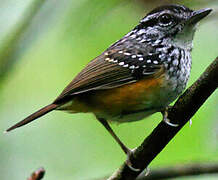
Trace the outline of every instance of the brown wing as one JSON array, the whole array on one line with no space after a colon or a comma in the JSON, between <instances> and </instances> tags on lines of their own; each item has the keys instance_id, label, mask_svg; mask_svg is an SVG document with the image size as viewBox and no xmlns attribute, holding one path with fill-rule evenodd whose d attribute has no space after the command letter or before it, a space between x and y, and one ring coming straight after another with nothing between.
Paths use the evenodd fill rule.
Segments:
<instances>
[{"instance_id":1,"label":"brown wing","mask_svg":"<svg viewBox=\"0 0 218 180\"><path fill-rule=\"evenodd\" d=\"M113 63L106 61L104 56L102 55L95 59L90 62L73 80L63 91L59 96L54 102L57 102L62 99L69 95L71 96L77 94L83 93L88 91L93 90L107 89L116 87L121 86L125 84L134 82L137 80L131 75L131 71L127 68L124 68L120 66L115 63Z\"/></svg>"},{"instance_id":2,"label":"brown wing","mask_svg":"<svg viewBox=\"0 0 218 180\"><path fill-rule=\"evenodd\" d=\"M133 59L129 52L127 52L120 50L111 50L105 52L90 62L73 80L63 91L59 96L53 103L58 103L65 99L73 96L74 95L82 93L93 90L100 90L113 88L121 86L127 84L135 82L139 79L151 76L161 69L162 65L150 64L145 66L146 61L142 62L137 61L137 59ZM133 52L135 55L140 53L140 57L143 55L139 52ZM146 55L143 56L146 58Z\"/></svg>"}]
</instances>

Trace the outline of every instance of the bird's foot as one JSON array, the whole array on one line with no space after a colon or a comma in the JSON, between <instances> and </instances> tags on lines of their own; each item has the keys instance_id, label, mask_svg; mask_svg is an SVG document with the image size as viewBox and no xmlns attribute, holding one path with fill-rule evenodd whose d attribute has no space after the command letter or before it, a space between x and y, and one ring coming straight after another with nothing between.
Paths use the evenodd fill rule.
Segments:
<instances>
[{"instance_id":1,"label":"bird's foot","mask_svg":"<svg viewBox=\"0 0 218 180\"><path fill-rule=\"evenodd\" d=\"M128 149L127 154L126 164L131 170L136 172L140 171L140 169L134 168L132 165L131 161L130 160L130 156L135 152L136 148L132 149Z\"/></svg>"},{"instance_id":2,"label":"bird's foot","mask_svg":"<svg viewBox=\"0 0 218 180\"><path fill-rule=\"evenodd\" d=\"M168 125L174 127L178 127L179 125L180 124L175 124L171 123L169 118L168 117L168 109L171 107L167 107L164 111L161 112L163 116L163 121Z\"/></svg>"},{"instance_id":3,"label":"bird's foot","mask_svg":"<svg viewBox=\"0 0 218 180\"><path fill-rule=\"evenodd\" d=\"M150 171L150 168L146 167L145 171L144 169L145 173L144 172L145 176L144 174L145 177L149 175Z\"/></svg>"}]
</instances>

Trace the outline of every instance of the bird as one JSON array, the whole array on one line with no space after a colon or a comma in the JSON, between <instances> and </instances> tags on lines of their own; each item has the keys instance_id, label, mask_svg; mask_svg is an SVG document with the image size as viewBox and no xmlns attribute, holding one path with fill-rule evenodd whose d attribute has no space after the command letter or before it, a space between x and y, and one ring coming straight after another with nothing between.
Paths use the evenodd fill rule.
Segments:
<instances>
[{"instance_id":1,"label":"bird","mask_svg":"<svg viewBox=\"0 0 218 180\"><path fill-rule=\"evenodd\" d=\"M157 112L162 112L164 122L171 126L176 126L176 124L172 124L167 117L167 110L169 106L184 90L187 84L190 75L192 60L191 55L193 39L198 22L209 14L213 10L209 8L198 10L193 10L182 5L170 4L155 8L140 20L139 24L123 37L114 43L98 56L88 63L82 71L78 74L52 103L42 108L6 130L8 132L29 123L34 120L54 110L65 111L71 113L93 113L98 121L105 127L126 154L128 159L133 150L129 149L119 138L108 123L113 122L131 122L141 120Z\"/></svg>"}]
</instances>

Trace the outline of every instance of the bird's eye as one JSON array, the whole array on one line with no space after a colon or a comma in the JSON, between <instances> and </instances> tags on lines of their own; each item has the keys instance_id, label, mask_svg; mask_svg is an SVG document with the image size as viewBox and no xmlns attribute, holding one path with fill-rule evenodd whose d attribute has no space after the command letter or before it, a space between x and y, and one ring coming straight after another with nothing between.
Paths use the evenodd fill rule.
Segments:
<instances>
[{"instance_id":1,"label":"bird's eye","mask_svg":"<svg viewBox=\"0 0 218 180\"><path fill-rule=\"evenodd\" d=\"M169 14L164 14L160 16L159 19L158 18L160 24L164 26L166 26L170 25L173 21L173 19L171 15Z\"/></svg>"}]
</instances>

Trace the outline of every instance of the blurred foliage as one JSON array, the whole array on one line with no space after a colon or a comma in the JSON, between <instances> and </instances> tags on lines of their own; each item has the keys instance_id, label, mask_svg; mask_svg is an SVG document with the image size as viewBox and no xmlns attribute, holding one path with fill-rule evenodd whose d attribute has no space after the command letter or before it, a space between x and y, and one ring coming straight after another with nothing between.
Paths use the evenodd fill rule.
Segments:
<instances>
[{"instance_id":1,"label":"blurred foliage","mask_svg":"<svg viewBox=\"0 0 218 180\"><path fill-rule=\"evenodd\" d=\"M119 39L138 23L145 14L155 6L165 3L177 2L187 5L191 8L200 8L209 7L217 9L218 1L195 0L191 1L129 0L115 0L107 1L89 0L73 1L63 0L38 1L30 0L2 0L0 7L0 51L0 79L4 76L4 81L0 81L1 85L0 100L0 132L44 105L52 101L72 79L90 60L98 55L112 43ZM0 179L25 179L33 169L44 166L47 173L45 179L50 180L62 179L66 180L77 179L91 179L112 173L126 158L118 146L102 126L95 119L92 114L77 114L73 115L64 113L54 112L25 127L8 134L0 135ZM218 118L218 95L216 91L194 117L192 127L186 126L153 162L150 168L162 166L205 161L218 161L218 146L217 142ZM193 55L193 66L189 85L194 82L210 63L218 54L217 44L218 40L217 18L209 18L202 22L195 37ZM161 115L157 113L143 121L119 125L113 124L114 130L127 145L132 148L140 144L144 137L149 134L161 119ZM217 179L217 177L202 176L195 179ZM11 73L3 73L9 69ZM37 7L41 7L39 12Z\"/></svg>"},{"instance_id":2,"label":"blurred foliage","mask_svg":"<svg viewBox=\"0 0 218 180\"><path fill-rule=\"evenodd\" d=\"M30 7L26 8L27 9L26 12L23 13L22 16L14 26L5 38L2 40L0 48L0 82L6 73L11 69L12 65L17 59L16 57L17 53L18 46L22 37L26 31L26 30L31 22L35 15L43 4L44 2L44 0L38 0L31 3ZM7 23L6 21L3 23Z\"/></svg>"}]
</instances>

